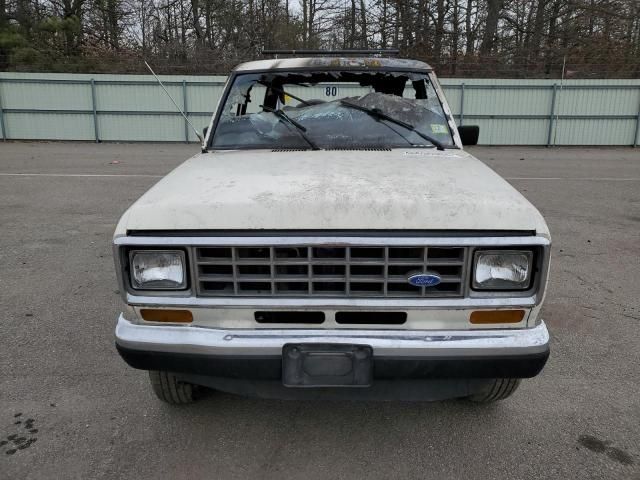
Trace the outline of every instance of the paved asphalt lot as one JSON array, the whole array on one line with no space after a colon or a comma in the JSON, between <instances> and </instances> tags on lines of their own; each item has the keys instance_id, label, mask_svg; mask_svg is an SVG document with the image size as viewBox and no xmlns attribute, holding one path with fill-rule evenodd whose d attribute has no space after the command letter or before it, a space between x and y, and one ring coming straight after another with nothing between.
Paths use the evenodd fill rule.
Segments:
<instances>
[{"instance_id":1,"label":"paved asphalt lot","mask_svg":"<svg viewBox=\"0 0 640 480\"><path fill-rule=\"evenodd\" d=\"M145 372L128 369L113 347L113 331L120 306L111 257L110 235L122 211L161 176L197 150L197 146L144 144L0 143L0 326L0 478L133 478L137 479L260 478L475 478L484 479L609 478L640 479L640 150L621 149L475 148L474 153L506 177L545 214L553 235L553 264L544 315L552 333L552 356L541 376L524 383L512 399L494 406L474 406L461 401L427 403L286 402L213 394L194 405L176 409L162 404L152 395ZM15 441L28 447L15 451Z\"/></svg>"}]
</instances>

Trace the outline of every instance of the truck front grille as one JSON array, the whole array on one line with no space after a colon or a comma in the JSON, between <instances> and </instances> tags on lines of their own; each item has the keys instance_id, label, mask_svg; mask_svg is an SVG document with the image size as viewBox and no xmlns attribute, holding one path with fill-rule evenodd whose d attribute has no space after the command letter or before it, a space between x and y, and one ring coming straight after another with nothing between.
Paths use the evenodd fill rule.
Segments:
<instances>
[{"instance_id":1,"label":"truck front grille","mask_svg":"<svg viewBox=\"0 0 640 480\"><path fill-rule=\"evenodd\" d=\"M350 246L266 246L230 246L195 247L195 267L198 296L228 296L333 297L459 297L463 295L467 247L439 247L418 246L412 247ZM408 281L409 274L425 272L436 273L441 277L441 284L429 287L413 286Z\"/></svg>"}]
</instances>

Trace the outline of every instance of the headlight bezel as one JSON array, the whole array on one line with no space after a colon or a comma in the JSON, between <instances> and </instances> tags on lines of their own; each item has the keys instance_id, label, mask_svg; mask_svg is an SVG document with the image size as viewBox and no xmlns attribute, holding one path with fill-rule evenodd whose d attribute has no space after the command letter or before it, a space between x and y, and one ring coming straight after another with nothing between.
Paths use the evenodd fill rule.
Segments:
<instances>
[{"instance_id":1,"label":"headlight bezel","mask_svg":"<svg viewBox=\"0 0 640 480\"><path fill-rule=\"evenodd\" d=\"M131 248L126 251L124 257L126 260L126 275L128 287L131 291L138 294L143 293L151 295L155 292L159 292L164 295L173 293L182 294L189 291L190 275L190 271L187 253L184 249L176 248L161 248ZM182 283L178 286L169 286L155 285L147 287L137 285L134 275L133 264L134 257L138 254L176 254L181 258L183 275Z\"/></svg>"},{"instance_id":2,"label":"headlight bezel","mask_svg":"<svg viewBox=\"0 0 640 480\"><path fill-rule=\"evenodd\" d=\"M530 291L534 288L536 279L536 272L538 269L538 262L539 254L536 248L518 247L507 247L503 248L478 248L474 250L472 258L472 266L470 278L471 287L472 291L479 293L510 293L523 294ZM492 286L484 287L478 284L476 278L478 261L481 255L498 255L503 254L526 255L528 259L527 277L521 286L511 286L507 285L503 286Z\"/></svg>"}]
</instances>

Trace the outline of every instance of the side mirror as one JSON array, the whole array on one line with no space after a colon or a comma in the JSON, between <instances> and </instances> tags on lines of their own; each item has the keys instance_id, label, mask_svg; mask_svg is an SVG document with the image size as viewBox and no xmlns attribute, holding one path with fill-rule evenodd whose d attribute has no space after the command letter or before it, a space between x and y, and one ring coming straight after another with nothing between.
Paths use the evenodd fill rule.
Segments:
<instances>
[{"instance_id":1,"label":"side mirror","mask_svg":"<svg viewBox=\"0 0 640 480\"><path fill-rule=\"evenodd\" d=\"M479 126L459 126L458 131L463 145L477 145L479 137Z\"/></svg>"}]
</instances>

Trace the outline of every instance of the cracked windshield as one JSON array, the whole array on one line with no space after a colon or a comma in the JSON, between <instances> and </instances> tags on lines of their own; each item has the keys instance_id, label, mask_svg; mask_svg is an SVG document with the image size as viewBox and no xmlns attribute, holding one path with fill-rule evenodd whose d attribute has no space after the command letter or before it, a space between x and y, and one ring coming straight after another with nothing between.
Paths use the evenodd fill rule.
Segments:
<instances>
[{"instance_id":1,"label":"cracked windshield","mask_svg":"<svg viewBox=\"0 0 640 480\"><path fill-rule=\"evenodd\" d=\"M452 135L440 101L428 75L422 73L400 72L326 72L296 72L243 74L236 77L227 97L211 143L211 148L226 149L269 149L278 148L313 149L404 148L408 147L439 148L454 147Z\"/></svg>"}]
</instances>

